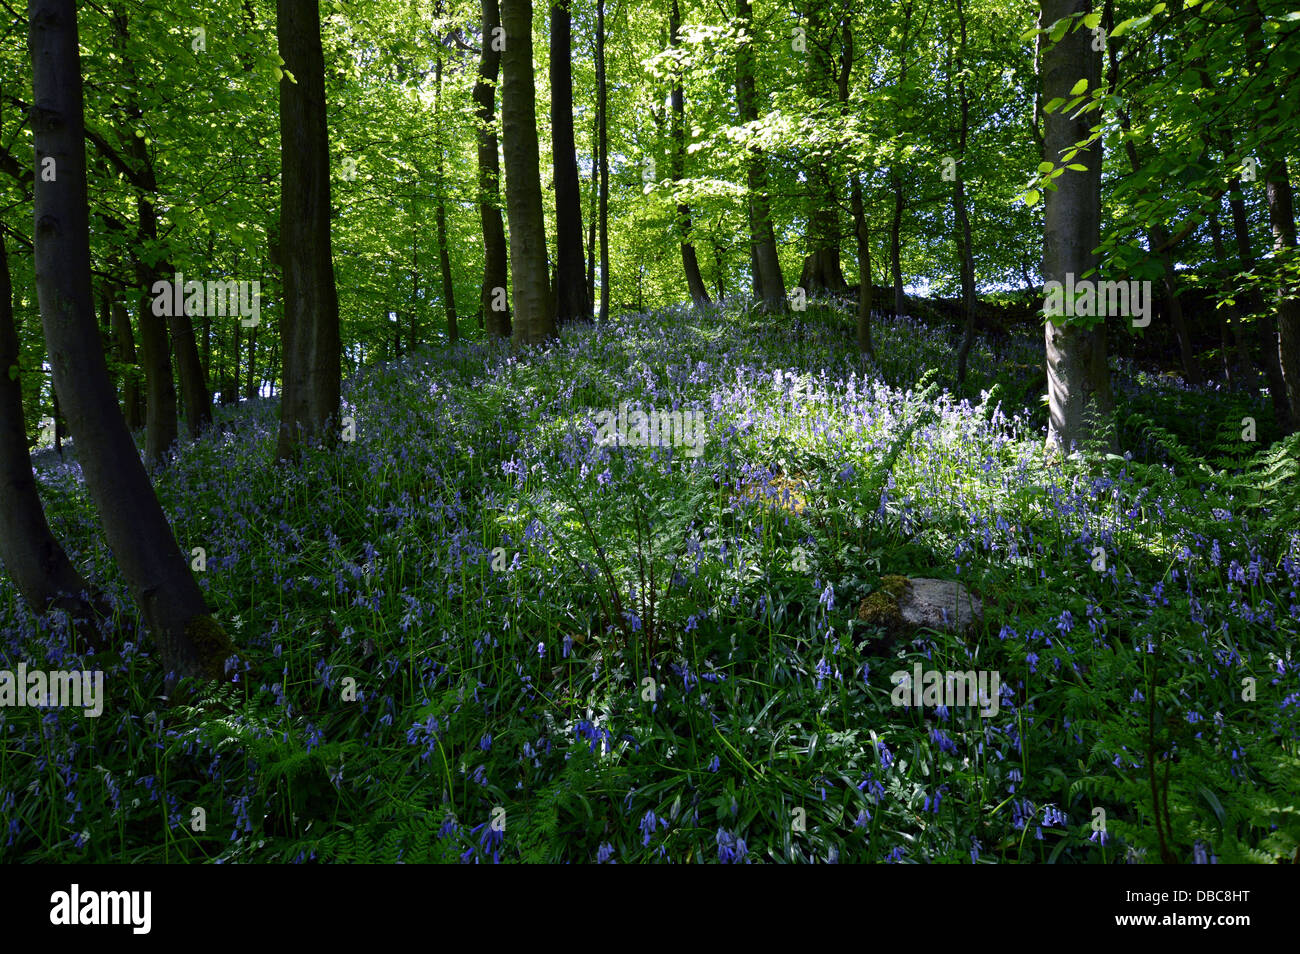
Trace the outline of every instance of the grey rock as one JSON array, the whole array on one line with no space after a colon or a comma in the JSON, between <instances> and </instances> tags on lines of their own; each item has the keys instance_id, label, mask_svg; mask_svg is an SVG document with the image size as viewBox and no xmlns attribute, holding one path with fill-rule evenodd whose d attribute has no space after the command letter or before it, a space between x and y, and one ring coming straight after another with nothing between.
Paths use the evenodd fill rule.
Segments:
<instances>
[{"instance_id":1,"label":"grey rock","mask_svg":"<svg viewBox=\"0 0 1300 954\"><path fill-rule=\"evenodd\" d=\"M926 578L908 578L907 592L899 599L898 608L903 622L908 626L918 628L924 627L940 631L966 633L983 618L982 602L957 581Z\"/></svg>"}]
</instances>

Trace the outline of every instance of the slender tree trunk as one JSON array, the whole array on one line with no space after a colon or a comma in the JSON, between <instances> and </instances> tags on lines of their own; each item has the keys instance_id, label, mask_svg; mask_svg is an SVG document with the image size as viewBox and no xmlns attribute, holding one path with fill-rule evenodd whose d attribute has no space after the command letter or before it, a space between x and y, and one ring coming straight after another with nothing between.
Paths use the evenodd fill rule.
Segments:
<instances>
[{"instance_id":1,"label":"slender tree trunk","mask_svg":"<svg viewBox=\"0 0 1300 954\"><path fill-rule=\"evenodd\" d=\"M853 221L858 263L857 342L860 353L874 357L871 329L871 312L873 304L873 283L869 242L869 233L863 199L860 175L855 169L850 178L850 208ZM851 17L847 16L842 20L841 37L841 65L838 88L842 112L847 115L849 111L850 80L854 63L854 49Z\"/></svg>"},{"instance_id":2,"label":"slender tree trunk","mask_svg":"<svg viewBox=\"0 0 1300 954\"><path fill-rule=\"evenodd\" d=\"M551 32L550 82L553 166L556 224L555 322L557 327L574 320L590 321L592 313L591 305L586 293L586 278L583 267L583 249L581 191L575 144L572 85L570 0L553 0L550 10Z\"/></svg>"},{"instance_id":3,"label":"slender tree trunk","mask_svg":"<svg viewBox=\"0 0 1300 954\"><path fill-rule=\"evenodd\" d=\"M908 311L901 266L901 227L905 201L901 179L897 174L891 171L891 178L895 198L890 230L889 241L890 262L894 291L894 312L896 316L905 316Z\"/></svg>"},{"instance_id":4,"label":"slender tree trunk","mask_svg":"<svg viewBox=\"0 0 1300 954\"><path fill-rule=\"evenodd\" d=\"M147 353L152 360L154 377L158 379L151 388L151 397L159 403L155 411L157 436L146 434L146 456L151 462L161 461L176 438L176 392L172 382L169 349L174 358L186 414L187 432L192 439L196 438L211 424L211 406L191 320L185 309L172 307L165 309L166 332L155 329L145 332L145 323L154 324L158 317L152 313L153 294L149 294L148 316L142 315L142 338L149 337ZM123 135L135 174L140 248L155 247L158 241L157 213L153 198L157 193L156 174L152 157L144 138L135 134L141 127L144 117L135 92L140 83L134 62L126 52L129 40L126 17L118 16L115 23L128 81L126 106L129 128ZM148 281L143 290L149 293L156 280L173 281L174 270L164 261L159 265L137 265L137 278L145 277Z\"/></svg>"},{"instance_id":5,"label":"slender tree trunk","mask_svg":"<svg viewBox=\"0 0 1300 954\"><path fill-rule=\"evenodd\" d=\"M969 98L965 78L964 64L968 38L966 17L963 0L956 0L960 39L957 56L959 118L958 141L958 153L955 171L954 194L957 252L959 263L963 318L963 334L957 357L957 380L959 386L964 384L967 372L969 355L973 345L976 324L975 301L976 293L972 235L967 205L963 166L966 155L969 130Z\"/></svg>"},{"instance_id":6,"label":"slender tree trunk","mask_svg":"<svg viewBox=\"0 0 1300 954\"><path fill-rule=\"evenodd\" d=\"M1288 433L1300 425L1300 287L1290 281L1280 292L1277 308L1278 358L1288 404L1288 415L1280 422ZM1284 157L1273 164L1266 176L1267 200L1276 258L1291 265L1297 244L1293 194L1289 178L1287 162Z\"/></svg>"},{"instance_id":7,"label":"slender tree trunk","mask_svg":"<svg viewBox=\"0 0 1300 954\"><path fill-rule=\"evenodd\" d=\"M607 322L609 314L610 292L608 222L609 187L608 176L608 122L607 103L608 97L605 52L605 0L597 0L596 71L598 128L597 144L599 176L599 187L598 206L601 286L600 295L599 322Z\"/></svg>"},{"instance_id":8,"label":"slender tree trunk","mask_svg":"<svg viewBox=\"0 0 1300 954\"><path fill-rule=\"evenodd\" d=\"M144 425L144 410L140 388L135 375L138 369L134 336L128 312L122 304L110 296L109 308L118 361L128 367L123 376L121 392L125 420L129 429L136 430Z\"/></svg>"},{"instance_id":9,"label":"slender tree trunk","mask_svg":"<svg viewBox=\"0 0 1300 954\"><path fill-rule=\"evenodd\" d=\"M448 245L446 205L445 149L443 142L438 141L437 182L438 193L435 214L435 225L439 251L439 258L444 308L448 331L448 342L453 345L457 343L459 337L453 279ZM436 77L435 100L435 117L441 136L441 101L443 64L441 43L439 43L435 69ZM412 311L413 317L418 303L413 298ZM416 347L413 336L409 343L412 350ZM437 11L441 14L441 3Z\"/></svg>"},{"instance_id":10,"label":"slender tree trunk","mask_svg":"<svg viewBox=\"0 0 1300 954\"><path fill-rule=\"evenodd\" d=\"M541 343L555 336L555 329L548 271L544 210L540 180L533 66L532 0L502 0L500 7L506 42L502 58L502 113L514 313L513 343L517 346Z\"/></svg>"},{"instance_id":11,"label":"slender tree trunk","mask_svg":"<svg viewBox=\"0 0 1300 954\"><path fill-rule=\"evenodd\" d=\"M596 304L595 289L597 234L599 187L599 153L598 149L599 117L598 111L593 111L592 147L593 157L590 181L589 211L588 222L586 279L587 283L587 298L594 308Z\"/></svg>"},{"instance_id":12,"label":"slender tree trunk","mask_svg":"<svg viewBox=\"0 0 1300 954\"><path fill-rule=\"evenodd\" d=\"M677 217L677 229L684 272L689 293L696 308L710 304L709 295L701 274L696 249L691 240L691 210L687 203L680 201L676 205ZM681 188L681 180L685 177L686 153L684 92L680 72L675 72L670 98L671 112L671 133L673 145L672 162L672 175L677 188ZM679 31L681 24L679 0L671 0L669 23L669 47L675 49L680 45Z\"/></svg>"},{"instance_id":13,"label":"slender tree trunk","mask_svg":"<svg viewBox=\"0 0 1300 954\"><path fill-rule=\"evenodd\" d=\"M1281 430L1287 434L1300 425L1300 417L1296 416L1292 395L1295 385L1293 374L1291 382L1283 366L1283 350L1282 325L1294 314L1286 304L1286 292L1281 298L1277 317L1266 313L1261 295L1259 316L1256 320L1261 350L1275 416ZM1292 237L1290 244L1294 246L1294 223L1291 207L1291 194L1288 180L1284 192L1273 193L1271 187L1279 172L1286 176L1285 153L1276 157L1264 156L1262 164L1266 170L1266 189L1275 249L1279 247L1279 240L1289 232ZM1263 39L1265 23L1259 0L1251 0L1249 7L1251 18L1245 33L1248 70L1264 63ZM1238 184L1234 182L1238 200L1233 204L1234 224L1238 233L1239 245L1249 246L1249 232ZM1270 81L1264 86L1265 97L1275 95L1275 84Z\"/></svg>"},{"instance_id":14,"label":"slender tree trunk","mask_svg":"<svg viewBox=\"0 0 1300 954\"><path fill-rule=\"evenodd\" d=\"M1104 320L1089 326L1059 315L1044 322L1049 394L1048 449L1066 452L1091 437L1089 408L1105 419L1113 410L1106 359ZM1088 167L1086 172L1067 170L1056 180L1058 189L1045 192L1043 280L1066 283L1067 273L1079 280L1097 264L1094 250L1100 243L1100 145L1095 143L1075 156L1074 162ZM1093 49L1089 30L1069 30L1059 42L1049 45L1042 56L1042 94L1045 101L1066 96L1077 81L1086 78L1091 89L1100 81L1100 56ZM1064 152L1088 136L1089 119L1060 110L1045 116L1044 160L1060 164ZM1041 0L1041 23L1045 28L1065 17L1090 12L1089 0Z\"/></svg>"},{"instance_id":15,"label":"slender tree trunk","mask_svg":"<svg viewBox=\"0 0 1300 954\"><path fill-rule=\"evenodd\" d=\"M749 146L747 162L748 206L752 265L755 279L754 295L768 312L785 312L789 307L771 217L766 166L760 148ZM746 36L737 53L736 78L736 92L739 117L742 123L755 123L758 117L754 69L753 16L749 0L737 0L737 18Z\"/></svg>"},{"instance_id":16,"label":"slender tree trunk","mask_svg":"<svg viewBox=\"0 0 1300 954\"><path fill-rule=\"evenodd\" d=\"M141 354L146 386L146 459L152 467L162 464L178 436L177 397L171 368L169 336L165 317L154 313L151 290L157 278L156 270L137 257L134 265L137 285L140 292L139 321L141 336ZM138 230L136 235L141 247L157 241L156 214L151 203L142 195L137 195Z\"/></svg>"},{"instance_id":17,"label":"slender tree trunk","mask_svg":"<svg viewBox=\"0 0 1300 954\"><path fill-rule=\"evenodd\" d=\"M21 379L17 371L20 361L19 341L14 320L11 280L4 240L0 236L0 561L32 610L40 615L55 609L68 612L76 629L92 647L104 644L95 622L112 613L101 595L91 593L91 587L73 565L48 527L34 477L24 426Z\"/></svg>"},{"instance_id":18,"label":"slender tree trunk","mask_svg":"<svg viewBox=\"0 0 1300 954\"><path fill-rule=\"evenodd\" d=\"M1260 363L1264 370L1275 418L1283 426L1290 409L1280 363L1277 326L1274 317L1268 313L1261 295L1252 289L1244 298L1248 312L1256 316L1253 321L1257 342L1260 349ZM1239 179L1234 178L1229 184L1229 203L1241 273L1251 273L1256 268L1247 213Z\"/></svg>"},{"instance_id":19,"label":"slender tree trunk","mask_svg":"<svg viewBox=\"0 0 1300 954\"><path fill-rule=\"evenodd\" d=\"M807 172L808 200L807 253L799 283L809 296L844 295L848 289L840 262L840 224L835 185L842 182L838 160L831 155ZM822 0L814 0L805 7L807 58L806 89L817 103L829 99L839 78L832 57L833 32Z\"/></svg>"},{"instance_id":20,"label":"slender tree trunk","mask_svg":"<svg viewBox=\"0 0 1300 954\"><path fill-rule=\"evenodd\" d=\"M116 403L97 335L92 303L82 86L75 0L29 0L29 49L33 66L34 104L30 116L38 168L47 157L54 159L58 182L35 179L35 259L38 299L57 392L61 395L77 447L85 483L98 511L107 542L155 640L162 665L169 674L218 679L232 647L223 629L212 617L159 504Z\"/></svg>"},{"instance_id":21,"label":"slender tree trunk","mask_svg":"<svg viewBox=\"0 0 1300 954\"><path fill-rule=\"evenodd\" d=\"M409 330L409 340L412 351L420 345L419 327L419 303L420 281L418 258L418 229L413 229L412 238L412 305ZM483 326L480 314L480 329Z\"/></svg>"},{"instance_id":22,"label":"slender tree trunk","mask_svg":"<svg viewBox=\"0 0 1300 954\"><path fill-rule=\"evenodd\" d=\"M1178 343L1181 363L1187 383L1199 386L1203 378L1182 307L1177 276L1172 256L1168 251L1156 253L1162 267L1162 284L1165 292L1167 312ZM1148 229L1148 243L1151 249L1162 249L1168 240L1167 230L1157 224ZM1127 141L1126 146L1132 148L1132 141ZM1134 151L1133 160L1137 159ZM1138 167L1134 165L1135 173Z\"/></svg>"},{"instance_id":23,"label":"slender tree trunk","mask_svg":"<svg viewBox=\"0 0 1300 954\"><path fill-rule=\"evenodd\" d=\"M283 374L280 423L276 454L281 461L293 458L302 444L312 442L332 443L337 436L341 375L339 314L331 247L329 148L318 0L277 0L277 27L280 57L297 82L280 81L281 177L281 210L280 239L283 268L284 315L282 320Z\"/></svg>"},{"instance_id":24,"label":"slender tree trunk","mask_svg":"<svg viewBox=\"0 0 1300 954\"><path fill-rule=\"evenodd\" d=\"M256 350L257 328L253 327L249 329L248 342L248 371L244 393L247 400L251 400L257 397L256 378Z\"/></svg>"},{"instance_id":25,"label":"slender tree trunk","mask_svg":"<svg viewBox=\"0 0 1300 954\"><path fill-rule=\"evenodd\" d=\"M906 205L902 180L896 168L890 168L890 178L895 200L891 222L889 255L894 291L894 312L897 317L905 316L908 311L901 265L901 231L903 215ZM909 58L911 30L912 0L905 0L902 13L902 23L899 50L899 89L905 88L910 64ZM895 116L899 134L903 134L901 116Z\"/></svg>"},{"instance_id":26,"label":"slender tree trunk","mask_svg":"<svg viewBox=\"0 0 1300 954\"><path fill-rule=\"evenodd\" d=\"M1235 304L1221 307L1221 334L1225 379L1230 389L1238 388L1246 374L1252 371L1253 364L1241 330L1241 318L1237 308ZM1213 245L1216 277L1225 286L1231 281L1230 270L1226 264L1229 260L1224 241L1218 213L1214 212L1209 217Z\"/></svg>"},{"instance_id":27,"label":"slender tree trunk","mask_svg":"<svg viewBox=\"0 0 1300 954\"><path fill-rule=\"evenodd\" d=\"M483 37L477 80L473 94L478 122L477 137L479 204L485 255L484 275L480 293L480 315L485 317L488 334L508 338L511 333L511 318L506 292L508 285L508 255L501 209L498 140L495 130L495 91L499 76L503 36L499 31L501 24L497 0L480 0Z\"/></svg>"}]
</instances>

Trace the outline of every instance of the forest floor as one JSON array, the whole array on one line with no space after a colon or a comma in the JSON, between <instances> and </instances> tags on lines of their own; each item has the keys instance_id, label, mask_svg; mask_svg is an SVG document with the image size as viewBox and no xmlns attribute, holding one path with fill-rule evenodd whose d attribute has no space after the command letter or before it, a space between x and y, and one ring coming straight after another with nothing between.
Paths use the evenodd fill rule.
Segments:
<instances>
[{"instance_id":1,"label":"forest floor","mask_svg":"<svg viewBox=\"0 0 1300 954\"><path fill-rule=\"evenodd\" d=\"M356 438L290 472L272 465L277 404L266 400L218 411L219 425L155 478L183 551L204 550L200 582L239 650L232 683L167 701L146 641L88 658L72 650L63 622L35 620L0 581L0 651L12 663L105 671L108 701L99 719L75 710L0 710L0 860L173 861L1127 861L1290 860L1300 844L1300 541L1294 440L1270 447L1270 412L1259 396L1190 389L1121 365L1116 370L1118 456L1098 448L1068 460L1044 459L1040 332L977 342L964 398L949 377L957 336L951 329L881 317L875 327L878 364L857 358L851 314L820 306L782 321L736 312L674 310L567 329L558 344L521 358L499 344L469 343L360 372L344 388ZM982 619L966 636L862 620L859 611L897 575L959 580L983 601ZM40 479L55 533L81 568L135 619L73 462L46 462ZM996 705L895 705L895 673L927 670L997 674ZM636 410L689 411L666 433L641 435ZM1242 441L1242 418L1256 418L1260 440Z\"/></svg>"}]
</instances>

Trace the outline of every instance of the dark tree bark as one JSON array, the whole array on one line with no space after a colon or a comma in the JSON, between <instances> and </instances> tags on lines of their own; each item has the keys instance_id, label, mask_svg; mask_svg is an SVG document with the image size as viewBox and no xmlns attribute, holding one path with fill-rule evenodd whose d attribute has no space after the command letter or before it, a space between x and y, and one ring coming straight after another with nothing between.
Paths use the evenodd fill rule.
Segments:
<instances>
[{"instance_id":1,"label":"dark tree bark","mask_svg":"<svg viewBox=\"0 0 1300 954\"><path fill-rule=\"evenodd\" d=\"M768 312L785 312L788 307L784 278L781 269L771 216L766 165L759 147L751 146L748 150L747 166L748 210L752 266L755 296ZM753 29L752 9L749 0L737 0L737 19L746 36L737 53L735 84L739 117L742 123L755 123L758 117L754 64Z\"/></svg>"},{"instance_id":2,"label":"dark tree bark","mask_svg":"<svg viewBox=\"0 0 1300 954\"><path fill-rule=\"evenodd\" d=\"M901 267L901 228L905 202L902 181L896 172L891 171L891 182L893 186L894 201L889 238L890 263L894 292L894 313L898 316L906 316L908 309Z\"/></svg>"},{"instance_id":3,"label":"dark tree bark","mask_svg":"<svg viewBox=\"0 0 1300 954\"><path fill-rule=\"evenodd\" d=\"M485 320L488 333L500 337L509 337L511 333L511 317L506 296L508 285L508 255L501 209L498 140L495 130L495 98L500 69L502 35L498 31L501 25L497 0L481 0L482 48L473 98L476 104L479 205L485 256L484 274L480 294L480 314Z\"/></svg>"},{"instance_id":4,"label":"dark tree bark","mask_svg":"<svg viewBox=\"0 0 1300 954\"><path fill-rule=\"evenodd\" d=\"M540 179L534 84L531 0L502 0L500 7L506 42L502 58L502 112L514 312L513 343L517 346L540 343L554 337L555 329L548 270L544 211Z\"/></svg>"},{"instance_id":5,"label":"dark tree bark","mask_svg":"<svg viewBox=\"0 0 1300 954\"><path fill-rule=\"evenodd\" d=\"M969 129L969 98L965 79L964 66L967 43L967 25L963 0L956 1L960 40L957 55L959 119L958 139L958 153L955 170L954 195L954 212L956 220L956 238L960 275L963 315L963 334L957 357L957 381L959 386L965 382L969 356L975 338L975 280L973 247L964 180L963 163L966 154Z\"/></svg>"},{"instance_id":6,"label":"dark tree bark","mask_svg":"<svg viewBox=\"0 0 1300 954\"><path fill-rule=\"evenodd\" d=\"M599 321L603 323L608 320L610 297L608 218L609 185L608 180L608 122L607 105L608 97L605 52L605 0L597 0L596 70L598 131L597 142L597 163L599 171L598 218L601 287L600 294Z\"/></svg>"},{"instance_id":7,"label":"dark tree bark","mask_svg":"<svg viewBox=\"0 0 1300 954\"><path fill-rule=\"evenodd\" d=\"M676 206L677 216L677 228L684 272L689 293L695 307L703 307L710 303L709 295L700 271L697 253L691 238L692 223L690 206L686 203L679 201ZM680 188L681 180L685 177L686 157L684 93L680 73L675 73L670 97L671 115L671 134L673 146L671 171L675 184ZM680 46L679 32L681 25L679 0L671 0L669 20L669 41L671 49Z\"/></svg>"},{"instance_id":8,"label":"dark tree bark","mask_svg":"<svg viewBox=\"0 0 1300 954\"><path fill-rule=\"evenodd\" d=\"M1255 333L1260 352L1260 363L1264 370L1275 418L1284 428L1290 409L1280 363L1277 326L1274 317L1267 312L1261 295L1253 290L1245 296L1246 307L1254 316ZM1240 181L1235 177L1229 184L1229 204L1241 273L1251 273L1256 268L1248 218Z\"/></svg>"},{"instance_id":9,"label":"dark tree bark","mask_svg":"<svg viewBox=\"0 0 1300 954\"><path fill-rule=\"evenodd\" d=\"M1242 332L1240 314L1236 306L1224 304L1219 310L1221 314L1221 338L1225 379L1230 389L1239 388L1246 375L1253 370L1253 363ZM1212 212L1209 217L1215 266L1214 273L1219 282L1225 287L1231 282L1231 271L1227 264L1229 259L1222 233L1222 229L1218 212Z\"/></svg>"},{"instance_id":10,"label":"dark tree bark","mask_svg":"<svg viewBox=\"0 0 1300 954\"><path fill-rule=\"evenodd\" d=\"M124 417L129 430L137 430L145 424L143 397L134 373L138 368L134 335L129 315L125 307L110 295L109 311L117 360L128 368L123 375L121 391Z\"/></svg>"},{"instance_id":11,"label":"dark tree bark","mask_svg":"<svg viewBox=\"0 0 1300 954\"><path fill-rule=\"evenodd\" d=\"M252 400L257 397L256 362L256 353L257 327L249 328L248 342L248 371L244 393L246 400Z\"/></svg>"},{"instance_id":12,"label":"dark tree bark","mask_svg":"<svg viewBox=\"0 0 1300 954\"><path fill-rule=\"evenodd\" d=\"M903 215L906 205L902 180L897 169L891 168L890 179L894 194L894 202L889 239L890 243L889 254L894 291L894 312L897 317L907 315L907 303L901 266L901 232ZM900 88L905 85L909 68L908 58L912 9L911 0L904 3L899 53L900 67L899 84ZM901 136L901 116L897 120L900 127L899 132Z\"/></svg>"},{"instance_id":13,"label":"dark tree bark","mask_svg":"<svg viewBox=\"0 0 1300 954\"><path fill-rule=\"evenodd\" d=\"M1295 314L1287 304L1287 294L1284 290L1280 299L1277 317L1266 313L1261 296L1259 315L1256 321L1261 350L1275 416L1282 431L1287 434L1300 425L1300 417L1296 416L1292 396L1295 385L1295 376L1289 383L1283 364L1282 324ZM1287 248L1286 235L1291 234L1290 245L1294 245L1294 222L1291 206L1291 193L1288 179L1284 191L1272 188L1280 173L1286 177L1286 155L1264 156L1262 164L1266 171L1266 189L1275 250ZM1247 71L1264 68L1265 57L1263 43L1265 21L1258 0L1251 0L1249 7L1250 20L1246 31ZM1237 201L1233 204L1234 222L1240 245L1249 249L1249 233L1238 183L1234 182ZM1263 96L1275 96L1275 84L1270 81L1264 85Z\"/></svg>"},{"instance_id":14,"label":"dark tree bark","mask_svg":"<svg viewBox=\"0 0 1300 954\"><path fill-rule=\"evenodd\" d=\"M27 443L20 376L10 371L19 367L20 351L13 310L11 281L4 239L0 235L0 559L16 587L33 611L41 615L55 609L67 612L79 634L94 648L104 644L96 623L112 613L101 595L95 594L50 531L37 490Z\"/></svg>"},{"instance_id":15,"label":"dark tree bark","mask_svg":"<svg viewBox=\"0 0 1300 954\"><path fill-rule=\"evenodd\" d=\"M1281 290L1277 306L1278 359L1288 404L1288 413L1280 423L1289 432L1300 423L1300 289L1292 282ZM1274 252L1278 259L1289 263L1296 250L1297 242L1293 196L1286 159L1281 159L1272 165L1266 177L1267 202L1274 241Z\"/></svg>"},{"instance_id":16,"label":"dark tree bark","mask_svg":"<svg viewBox=\"0 0 1300 954\"><path fill-rule=\"evenodd\" d=\"M1089 326L1062 316L1044 322L1050 410L1047 448L1066 452L1092 436L1087 413L1090 409L1104 419L1113 412L1106 356L1105 321ZM1088 171L1066 170L1056 181L1058 188L1045 194L1043 279L1065 283L1067 272L1080 279L1098 264L1094 251L1100 243L1100 143L1079 152L1073 162L1086 166ZM1041 59L1043 100L1066 96L1078 79L1087 78L1091 89L1100 81L1100 55L1092 49L1091 32L1073 28L1057 43L1048 45ZM1060 164L1064 152L1088 136L1088 119L1059 110L1045 116L1044 160ZM1089 12L1090 0L1041 0L1041 26L1046 28L1064 17Z\"/></svg>"},{"instance_id":17,"label":"dark tree bark","mask_svg":"<svg viewBox=\"0 0 1300 954\"><path fill-rule=\"evenodd\" d=\"M850 178L850 210L853 221L858 263L857 342L860 353L874 357L874 350L871 331L871 312L873 304L873 285L868 228L859 173L855 170ZM854 50L851 17L845 17L842 23L841 38L841 66L839 75L838 90L842 110L846 115L849 109L850 80L854 63Z\"/></svg>"},{"instance_id":18,"label":"dark tree bark","mask_svg":"<svg viewBox=\"0 0 1300 954\"><path fill-rule=\"evenodd\" d=\"M153 331L150 337L158 339L150 350L156 363L155 375L162 376L166 362L166 382L159 382L158 435L155 443L147 434L147 457L152 461L161 461L176 437L175 394L167 348L169 338L186 415L187 434L194 440L212 423L211 400L199 355L191 317L183 310L172 307L165 316L166 332ZM158 190L154 162L144 138L135 134L144 117L134 90L140 85L135 63L124 53L124 65L128 80L126 109L129 125L122 137L134 171L133 181L136 188L140 248L156 245L158 239L158 217L153 198ZM149 283L143 289L148 292L156 280L172 281L174 274L172 267L165 261L156 266L141 265ZM119 14L115 19L118 41L124 52L129 46L127 16ZM158 321L150 309L148 318Z\"/></svg>"},{"instance_id":19,"label":"dark tree bark","mask_svg":"<svg viewBox=\"0 0 1300 954\"><path fill-rule=\"evenodd\" d=\"M1182 308L1176 271L1171 252L1167 248L1169 236L1166 229L1158 222L1148 227L1148 246L1161 265L1167 312L1179 346L1181 362L1185 378L1190 385L1201 384L1202 377ZM1118 53L1123 38L1116 38L1106 44L1109 69L1108 83L1111 90L1117 89L1119 76ZM1125 137L1124 146L1131 170L1136 174L1141 167L1136 147L1131 138ZM1131 120L1127 110L1120 108L1118 113L1121 129L1126 133L1131 132Z\"/></svg>"},{"instance_id":20,"label":"dark tree bark","mask_svg":"<svg viewBox=\"0 0 1300 954\"><path fill-rule=\"evenodd\" d=\"M277 0L278 53L297 82L285 78L280 82L281 184L280 248L283 265L284 314L282 320L283 382L277 456L281 461L293 458L303 443L317 441L328 444L335 440L341 381L339 314L331 247L330 204L331 191L323 58L318 0Z\"/></svg>"},{"instance_id":21,"label":"dark tree bark","mask_svg":"<svg viewBox=\"0 0 1300 954\"><path fill-rule=\"evenodd\" d=\"M557 327L574 320L590 321L592 313L591 304L587 296L583 249L581 191L575 144L572 86L570 0L553 0L550 11L551 33L550 82L554 189L556 208L555 319Z\"/></svg>"},{"instance_id":22,"label":"dark tree bark","mask_svg":"<svg viewBox=\"0 0 1300 954\"><path fill-rule=\"evenodd\" d=\"M459 334L454 292L454 287L447 236L445 157L445 146L440 141L438 145L437 176L438 193L435 214L435 227L439 250L439 259L444 310L447 324L449 343L454 345L458 340ZM442 46L439 42L435 70L436 77L435 98L435 115L441 137L441 100L443 67ZM417 301L413 296L412 305L412 324L417 307ZM408 345L413 350L416 345L413 335ZM438 6L439 17L442 12L441 2Z\"/></svg>"},{"instance_id":23,"label":"dark tree bark","mask_svg":"<svg viewBox=\"0 0 1300 954\"><path fill-rule=\"evenodd\" d=\"M840 263L841 241L837 186L842 180L837 159L828 158L807 171L808 195L808 249L799 283L809 296L830 294L840 296L847 294L847 286ZM805 10L808 69L806 82L809 93L817 99L829 98L839 79L832 54L834 26L823 6L824 0L813 0Z\"/></svg>"},{"instance_id":24,"label":"dark tree bark","mask_svg":"<svg viewBox=\"0 0 1300 954\"><path fill-rule=\"evenodd\" d=\"M164 462L170 449L176 442L178 435L177 397L172 373L169 336L165 317L154 314L152 288L159 272L137 257L134 266L137 285L140 292L139 319L141 338L141 358L145 376L146 394L146 459L152 467ZM138 229L137 238L141 245L157 240L156 214L150 201L138 193L137 198Z\"/></svg>"},{"instance_id":25,"label":"dark tree bark","mask_svg":"<svg viewBox=\"0 0 1300 954\"><path fill-rule=\"evenodd\" d=\"M172 533L117 406L96 330L92 299L82 90L75 0L29 0L29 47L33 68L34 103L30 116L38 168L47 157L54 159L58 181L35 181L35 259L38 299L56 387L69 420L88 492L96 505L107 541L154 637L161 663L170 675L218 679L232 647L224 631L213 618Z\"/></svg>"}]
</instances>

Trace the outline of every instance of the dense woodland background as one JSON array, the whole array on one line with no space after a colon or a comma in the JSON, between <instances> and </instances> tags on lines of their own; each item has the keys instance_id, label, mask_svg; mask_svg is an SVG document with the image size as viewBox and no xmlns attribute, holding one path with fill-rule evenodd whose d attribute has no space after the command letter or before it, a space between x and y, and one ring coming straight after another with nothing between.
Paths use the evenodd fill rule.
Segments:
<instances>
[{"instance_id":1,"label":"dense woodland background","mask_svg":"<svg viewBox=\"0 0 1300 954\"><path fill-rule=\"evenodd\" d=\"M1285 3L964 0L805 4L490 0L97 2L0 6L0 563L4 662L109 671L107 718L0 709L0 857L112 860L741 860L1275 861L1297 854L1296 625L1300 617L1300 274L1293 193L1300 153L1300 14ZM1000 717L891 708L887 673L920 660L1004 673ZM705 452L602 443L595 416L625 404L703 414ZM907 629L878 602L907 578L959 579L984 605L972 626ZM1151 282L1154 314L1043 318L1046 282ZM174 278L260 284L259 321L198 306L158 314L156 286Z\"/></svg>"}]
</instances>

